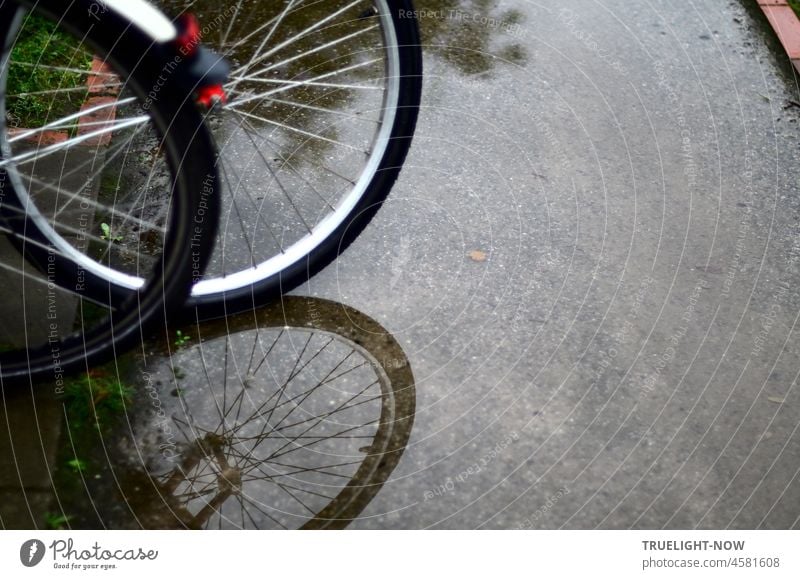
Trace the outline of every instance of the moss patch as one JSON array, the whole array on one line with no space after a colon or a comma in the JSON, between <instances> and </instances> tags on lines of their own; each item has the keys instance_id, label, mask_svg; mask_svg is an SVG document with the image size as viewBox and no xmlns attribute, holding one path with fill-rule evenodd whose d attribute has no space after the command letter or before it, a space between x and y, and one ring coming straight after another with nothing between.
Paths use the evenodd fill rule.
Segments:
<instances>
[{"instance_id":1,"label":"moss patch","mask_svg":"<svg viewBox=\"0 0 800 579\"><path fill-rule=\"evenodd\" d=\"M64 401L66 414L69 421L70 432L74 435L80 435L87 429L101 429L124 414L126 407L130 402L132 390L121 381L119 377L114 374L112 368L99 368L66 383L64 391Z\"/></svg>"},{"instance_id":2,"label":"moss patch","mask_svg":"<svg viewBox=\"0 0 800 579\"><path fill-rule=\"evenodd\" d=\"M91 371L66 383L62 400L66 426L62 433L53 476L54 490L62 510L55 510L47 515L47 526L52 529L77 528L96 528L102 524L102 520L97 518L88 484L104 476L110 479L107 473L109 466L105 454L110 435L124 419L132 398L133 390L124 379L131 366L130 356L123 356L117 360L121 374L117 374L117 365L111 364Z\"/></svg>"}]
</instances>

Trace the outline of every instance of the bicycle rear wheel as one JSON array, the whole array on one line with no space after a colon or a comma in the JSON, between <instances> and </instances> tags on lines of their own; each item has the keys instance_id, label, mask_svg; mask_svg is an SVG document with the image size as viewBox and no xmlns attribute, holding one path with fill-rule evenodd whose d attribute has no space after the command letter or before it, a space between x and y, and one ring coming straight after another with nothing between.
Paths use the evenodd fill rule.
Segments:
<instances>
[{"instance_id":1,"label":"bicycle rear wheel","mask_svg":"<svg viewBox=\"0 0 800 579\"><path fill-rule=\"evenodd\" d=\"M208 259L217 228L215 150L187 90L168 80L159 82L170 51L112 11L89 10L91 3L44 0L34 3L5 1L0 6L0 32L4 40L0 57L0 126L0 228L6 238L0 248L6 298L0 309L3 325L0 340L0 375L3 381L63 380L64 373L93 365L136 343L154 325L164 321L165 314L181 306ZM157 98L149 97L157 86Z\"/></svg>"}]
</instances>

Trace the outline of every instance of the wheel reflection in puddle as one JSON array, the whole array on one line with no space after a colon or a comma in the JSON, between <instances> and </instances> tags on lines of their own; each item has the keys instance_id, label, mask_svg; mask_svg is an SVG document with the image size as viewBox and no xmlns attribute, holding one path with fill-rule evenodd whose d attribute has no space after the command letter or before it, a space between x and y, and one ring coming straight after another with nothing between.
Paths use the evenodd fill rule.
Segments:
<instances>
[{"instance_id":1,"label":"wheel reflection in puddle","mask_svg":"<svg viewBox=\"0 0 800 579\"><path fill-rule=\"evenodd\" d=\"M413 421L415 398L413 375L403 352L392 336L376 322L350 307L320 299L285 296L280 304L221 321L198 325L169 344L170 356L148 356L137 404L150 407L131 416L132 438L139 467L128 471L120 480L125 500L141 526L152 528L174 527L220 529L343 528L353 520L379 491L398 462L407 443Z\"/></svg>"}]
</instances>

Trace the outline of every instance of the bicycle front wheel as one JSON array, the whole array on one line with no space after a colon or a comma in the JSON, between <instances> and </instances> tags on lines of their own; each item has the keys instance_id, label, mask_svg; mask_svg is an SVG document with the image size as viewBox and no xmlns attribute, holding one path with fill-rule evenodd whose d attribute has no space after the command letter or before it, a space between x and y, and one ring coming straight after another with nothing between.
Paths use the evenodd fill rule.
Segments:
<instances>
[{"instance_id":1,"label":"bicycle front wheel","mask_svg":"<svg viewBox=\"0 0 800 579\"><path fill-rule=\"evenodd\" d=\"M334 260L355 238L377 212L397 178L408 151L416 123L422 83L422 61L417 23L409 0L286 0L278 2L247 3L239 0L223 3L200 0L161 0L173 12L191 9L205 23L203 40L235 65L227 88L230 99L211 124L220 151L221 227L212 261L203 280L194 287L189 303L204 318L250 309L296 287Z\"/></svg>"},{"instance_id":2,"label":"bicycle front wheel","mask_svg":"<svg viewBox=\"0 0 800 579\"><path fill-rule=\"evenodd\" d=\"M113 11L88 10L90 3L41 0L35 3L5 1L0 6L0 28L4 39L0 61L0 167L0 230L6 235L0 247L4 294L0 312L0 376L4 381L62 380L66 372L87 368L136 343L151 326L182 305L194 279L202 273L217 231L215 149L187 92L172 82L159 82L168 50Z\"/></svg>"}]
</instances>

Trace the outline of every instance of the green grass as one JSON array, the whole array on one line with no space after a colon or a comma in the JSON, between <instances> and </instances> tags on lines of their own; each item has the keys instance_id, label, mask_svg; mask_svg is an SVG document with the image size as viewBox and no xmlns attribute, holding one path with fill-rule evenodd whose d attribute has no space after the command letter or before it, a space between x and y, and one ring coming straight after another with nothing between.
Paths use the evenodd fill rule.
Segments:
<instances>
[{"instance_id":1,"label":"green grass","mask_svg":"<svg viewBox=\"0 0 800 579\"><path fill-rule=\"evenodd\" d=\"M41 126L47 122L78 110L86 97L86 90L64 90L85 87L87 74L54 69L53 67L87 70L91 67L92 55L80 47L78 41L66 33L58 30L54 24L40 16L31 15L26 20L11 55L11 63L9 67L7 91L7 115L12 126L35 127Z\"/></svg>"}]
</instances>

